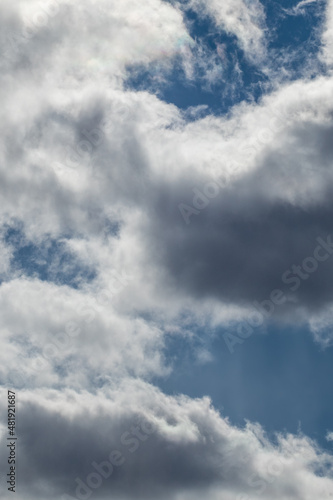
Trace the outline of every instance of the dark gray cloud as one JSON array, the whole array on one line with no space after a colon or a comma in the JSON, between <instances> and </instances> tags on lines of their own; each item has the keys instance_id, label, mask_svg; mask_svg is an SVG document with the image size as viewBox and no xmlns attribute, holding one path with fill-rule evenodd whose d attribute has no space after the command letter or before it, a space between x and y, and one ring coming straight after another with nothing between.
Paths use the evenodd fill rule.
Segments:
<instances>
[{"instance_id":1,"label":"dark gray cloud","mask_svg":"<svg viewBox=\"0 0 333 500\"><path fill-rule=\"evenodd\" d=\"M326 260L311 262L320 238L325 242L333 241L333 213L332 194L333 182L330 166L333 160L332 139L333 130L331 122L324 126L310 123L292 130L288 140L283 141L279 150L265 151L256 169L221 189L213 199L195 195L190 188L191 182L188 178L186 187L182 184L163 186L158 190L149 212L152 219L146 229L148 252L165 272L165 280L184 293L199 299L214 298L224 302L247 306L268 298L274 289L281 289L288 299L284 307L279 308L279 315L283 309L295 312L295 307L302 307L309 311L318 311L332 302L333 257L324 247L318 256L327 256ZM197 210L187 218L191 222L186 224L178 207L181 202ZM206 185L213 180L203 177L191 183L204 196ZM293 265L302 266L304 262L305 269L298 271L293 270ZM285 196L290 188L291 197ZM193 205L193 198L200 205Z\"/></svg>"},{"instance_id":2,"label":"dark gray cloud","mask_svg":"<svg viewBox=\"0 0 333 500\"><path fill-rule=\"evenodd\" d=\"M208 400L196 400L166 397L151 387L133 383L129 385L122 384L122 395L118 392L95 396L69 391L56 395L51 406L48 401L53 391L33 395L30 401L31 393L22 393L20 407L20 426L18 436L20 458L18 492L23 487L27 494L24 498L58 498L63 494L82 500L86 498L107 498L111 495L117 498L177 498L181 492L186 499L192 495L196 498L208 493L214 500L216 491L230 499L247 492L256 496L259 482L267 498L283 498L287 491L290 497L296 500L303 491L304 484L297 484L296 476L308 475L313 493L317 490L315 468L322 468L327 457L303 437L282 436L278 437L276 446L269 442L259 426L248 425L242 430L233 427L210 407ZM3 461L5 453L3 445L1 451ZM302 451L303 463L299 458Z\"/></svg>"}]
</instances>

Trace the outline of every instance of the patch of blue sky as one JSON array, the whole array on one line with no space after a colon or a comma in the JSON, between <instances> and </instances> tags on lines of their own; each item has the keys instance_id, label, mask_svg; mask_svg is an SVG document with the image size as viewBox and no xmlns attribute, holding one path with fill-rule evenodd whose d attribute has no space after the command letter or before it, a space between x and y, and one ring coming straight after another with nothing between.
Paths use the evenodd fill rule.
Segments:
<instances>
[{"instance_id":1,"label":"patch of blue sky","mask_svg":"<svg viewBox=\"0 0 333 500\"><path fill-rule=\"evenodd\" d=\"M66 246L66 238L59 240L49 238L37 244L26 240L23 231L19 228L12 227L7 229L4 241L13 248L13 254L11 264L12 273L35 278L40 280L54 283L58 285L66 285L78 289L82 283L91 282L96 276L96 271L92 268L82 263L74 254L70 252Z\"/></svg>"},{"instance_id":2,"label":"patch of blue sky","mask_svg":"<svg viewBox=\"0 0 333 500\"><path fill-rule=\"evenodd\" d=\"M321 0L317 0L305 4L300 1L281 0L277 1L273 0L260 0L264 7L266 15L266 22L269 33L274 36L270 37L270 47L285 48L295 46L298 44L306 42L313 37L314 32L319 28L323 21L326 7L326 2Z\"/></svg>"},{"instance_id":3,"label":"patch of blue sky","mask_svg":"<svg viewBox=\"0 0 333 500\"><path fill-rule=\"evenodd\" d=\"M197 48L192 47L194 58L194 75L192 79L187 79L179 60L167 76L163 75L164 67L158 62L151 64L149 68L138 67L130 69L126 85L127 89L144 90L152 92L166 102L174 104L182 110L197 106L206 106L206 113L225 114L235 105L241 102L257 102L266 93L273 89L275 84L284 79L294 80L303 76L311 77L326 70L317 57L320 48L319 39L325 6L325 2L317 1L307 5L296 12L292 11L299 2L262 0L266 15L266 32L268 55L267 60L257 67L249 61L239 46L236 37L220 30L209 17L201 18L191 9L185 10L185 19L190 35L197 43Z\"/></svg>"},{"instance_id":4,"label":"patch of blue sky","mask_svg":"<svg viewBox=\"0 0 333 500\"><path fill-rule=\"evenodd\" d=\"M223 338L224 331L207 341L206 346L200 341L172 336L166 341L165 359L175 367L167 378L159 378L154 381L167 394L186 394L191 397L210 396L215 407L221 411L222 415L229 417L232 423L241 426L245 424L245 420L260 422L272 438L274 432L301 432L316 440L323 447L331 450L331 444L325 440L326 432L332 428L333 414L333 405L331 381L333 377L333 349L324 350L314 342L311 334L305 327L293 328L270 325L266 334L256 333L235 348L235 352L231 355ZM206 363L198 362L198 349L203 347L209 349L213 355L212 360ZM202 338L208 335L201 331Z\"/></svg>"},{"instance_id":5,"label":"patch of blue sky","mask_svg":"<svg viewBox=\"0 0 333 500\"><path fill-rule=\"evenodd\" d=\"M243 101L252 101L258 99L262 93L262 87L268 84L268 77L248 62L243 52L238 46L235 36L220 32L209 18L201 19L194 11L188 11L186 15L189 32L199 45L197 48L193 47L194 75L192 79L187 79L180 60L175 65L171 73L163 77L163 65L157 62L147 69L137 68L131 69L125 86L130 89L146 90L156 93L162 100L174 104L181 109L204 105L208 107L207 112L217 114L224 114L236 103ZM210 72L214 73L213 79Z\"/></svg>"},{"instance_id":6,"label":"patch of blue sky","mask_svg":"<svg viewBox=\"0 0 333 500\"><path fill-rule=\"evenodd\" d=\"M268 46L272 68L275 66L277 71L288 73L288 78L292 80L303 76L305 67L308 73L306 76L314 76L319 72L325 73L325 68L318 58L318 53L320 49L320 39L326 6L326 2L319 0L297 7L302 2L298 1L282 0L278 2L273 0L260 0L265 9L267 30Z\"/></svg>"}]
</instances>

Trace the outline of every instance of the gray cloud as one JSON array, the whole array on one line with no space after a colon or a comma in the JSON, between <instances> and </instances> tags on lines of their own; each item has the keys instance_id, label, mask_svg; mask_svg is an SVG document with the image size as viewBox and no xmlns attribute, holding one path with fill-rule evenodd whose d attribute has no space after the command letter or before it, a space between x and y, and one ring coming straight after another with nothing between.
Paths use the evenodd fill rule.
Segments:
<instances>
[{"instance_id":1,"label":"gray cloud","mask_svg":"<svg viewBox=\"0 0 333 500\"><path fill-rule=\"evenodd\" d=\"M19 499L51 500L64 494L75 495L77 477L86 483L94 470L93 462L109 461L112 450L120 450L126 460L94 493L95 498L153 498L183 500L200 498L234 500L331 498L332 492L332 458L304 436L279 435L272 444L259 425L248 423L243 429L233 426L213 409L208 399L196 400L184 397L166 397L146 381L170 371L163 354L166 334L186 335L191 324L225 327L242 321L253 308L253 300L266 300L274 289L281 288L289 301L279 309L279 317L293 321L308 321L316 339L326 346L331 342L332 298L331 286L333 260L315 252L319 236L325 241L332 232L332 112L333 82L330 74L279 86L259 102L235 106L227 116L215 117L192 110L192 117L149 93L125 90L125 83L131 69L159 62L162 78L180 61L190 82L200 46L190 37L178 4L158 0L113 2L85 0L79 8L73 0L59 3L59 11L40 22L40 4L21 0L7 7L1 4L1 37L7 51L1 60L0 161L0 217L2 265L0 295L1 326L0 365L1 384L19 386ZM57 245L66 240L66 251L81 270L94 269L93 279L81 274L77 289L65 282L24 277L10 264L20 244L5 240L6 230L20 227L22 239L42 249L48 240ZM220 26L235 34L250 57L254 49L264 53L263 12L258 2L252 10L239 0L242 16L230 5L215 2L209 2L209 12ZM294 265L311 266L319 267L293 291L281 278ZM132 427L139 414L142 425L154 424L155 432L133 437ZM187 225L178 207L182 203L192 207L193 213ZM5 422L1 425L1 459L6 461ZM61 263L48 261L54 277L61 271ZM194 190L209 194L208 199L194 200ZM224 185L220 188L208 187L215 179ZM52 357L44 349L57 346ZM32 36L26 36L27 27L34 28ZM324 43L329 47L329 28ZM11 377L18 371L21 382ZM195 2L202 16L202 3Z\"/></svg>"},{"instance_id":2,"label":"gray cloud","mask_svg":"<svg viewBox=\"0 0 333 500\"><path fill-rule=\"evenodd\" d=\"M265 436L260 426L248 424L243 430L232 426L212 409L208 399L196 400L166 397L151 386L133 383L122 383L119 390L108 390L95 396L66 390L62 395L47 391L20 393L20 429L18 438L20 451L20 484L25 485L24 498L57 498L63 494L78 498L108 498L110 494L118 498L177 498L180 493L186 498L191 494L196 498L203 494L215 500L217 493L231 499L245 493L251 498L308 498L319 493L323 499L328 498L332 489L332 480L320 477L319 473L331 459L302 436L278 436L277 445L273 445ZM92 477L103 461L105 478ZM112 460L114 467L104 465ZM259 490L263 495L257 497Z\"/></svg>"}]
</instances>

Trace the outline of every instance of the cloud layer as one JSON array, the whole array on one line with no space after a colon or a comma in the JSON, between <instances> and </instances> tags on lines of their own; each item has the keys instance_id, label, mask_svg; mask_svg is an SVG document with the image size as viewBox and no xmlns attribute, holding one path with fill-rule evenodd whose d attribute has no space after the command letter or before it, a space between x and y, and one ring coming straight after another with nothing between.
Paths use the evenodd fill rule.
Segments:
<instances>
[{"instance_id":1,"label":"cloud layer","mask_svg":"<svg viewBox=\"0 0 333 500\"><path fill-rule=\"evenodd\" d=\"M332 498L332 458L305 436L284 434L270 440L257 423L238 429L215 411L209 399L194 400L183 396L167 397L152 385L155 376L165 376L173 369L164 353L168 336L191 338L191 325L201 326L203 337L216 328L232 333L257 311L268 320L309 325L315 340L325 347L331 344L333 258L332 205L333 81L331 73L332 1L328 5L319 56L326 65L321 75L280 84L280 78L271 82L272 93L233 106L227 115L217 116L201 106L185 111L146 90L130 88L128 78L143 68L158 85L178 71L190 89L202 60L200 41L191 35L186 17L191 8L202 19L209 15L221 33L234 36L251 66L264 67L269 56L264 9L259 2L190 1L185 6L160 0L139 1L55 1L46 5L22 1L0 7L1 66L0 175L0 234L1 386L18 388L20 448L20 500L32 498L50 500L64 494L84 500L91 492L97 498L153 498L183 500L199 498L234 500ZM102 483L97 489L86 478L97 470L92 463L111 462L113 477L90 480ZM57 259L52 258L53 247L60 248ZM46 262L50 273L44 276L42 261ZM131 430L138 420L141 431ZM7 447L1 442L2 459ZM2 388L1 406L6 399Z\"/></svg>"},{"instance_id":2,"label":"cloud layer","mask_svg":"<svg viewBox=\"0 0 333 500\"><path fill-rule=\"evenodd\" d=\"M269 440L260 426L248 423L243 429L235 428L212 408L209 399L193 400L183 397L166 397L153 387L137 382L125 381L117 388L93 394L68 390L62 392L41 390L22 394L20 402L20 477L30 492L23 498L107 498L111 495L117 498L200 498L203 493L211 500L221 497L228 499L255 499L260 498L295 499L330 498L333 490L333 479L325 477L332 461L331 457L320 450L304 436L278 435L274 444Z\"/></svg>"}]
</instances>

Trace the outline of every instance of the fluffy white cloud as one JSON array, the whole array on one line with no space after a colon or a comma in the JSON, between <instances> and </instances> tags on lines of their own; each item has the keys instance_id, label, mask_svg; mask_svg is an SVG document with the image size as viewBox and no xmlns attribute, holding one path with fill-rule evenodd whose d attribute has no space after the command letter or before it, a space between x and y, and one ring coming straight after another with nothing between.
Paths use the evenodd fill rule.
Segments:
<instances>
[{"instance_id":1,"label":"fluffy white cloud","mask_svg":"<svg viewBox=\"0 0 333 500\"><path fill-rule=\"evenodd\" d=\"M295 262L311 256L317 236L327 237L329 229L325 221L318 223L318 207L330 214L328 190L332 184L330 161L331 108L333 85L330 77L319 77L311 82L299 81L283 87L257 105L240 105L226 118L208 117L189 123L178 109L147 93L87 87L72 92L53 89L48 85L38 90L29 86L31 110L24 107L25 92L15 90L2 110L3 135L7 145L3 152L2 213L22 221L28 237L41 242L51 234L55 238L71 233L68 245L77 256L91 264L99 272L95 290L106 288L112 269L124 270L135 276L120 307L127 313L134 307L142 313L155 311L169 319L189 308L198 316L211 316L217 299L224 311L221 320L233 311L237 320L245 316L238 308L251 306L253 300L265 300L275 288L281 287L281 276ZM295 238L293 258L281 248L270 251L277 235L273 223L268 221L265 241L245 239L243 245L253 257L245 267L241 246L233 251L236 236L233 228L250 220L258 228L264 223L266 210L280 212L282 233L289 235L287 221L295 211L313 214L302 231L308 232L305 240L291 228L289 237ZM205 209L195 211L187 226L179 208L180 203L193 207L194 188L202 193L213 179L221 180L222 186ZM312 308L328 264L320 268L311 281L312 293L304 281L296 297L302 312L304 306ZM256 256L263 245L267 247L267 260L256 261ZM330 293L324 286L321 297L326 304L331 300ZM215 249L216 261L206 255L206 248ZM290 306L295 314L295 298L290 297ZM281 264L278 270L274 265L278 254ZM206 264L201 267L195 265L198 260ZM114 235L110 225L119 228ZM218 256L224 247L222 262ZM250 279L241 281L245 273Z\"/></svg>"},{"instance_id":2,"label":"fluffy white cloud","mask_svg":"<svg viewBox=\"0 0 333 500\"><path fill-rule=\"evenodd\" d=\"M108 293L100 294L96 290L94 295L77 291L66 286L61 287L50 283L24 279L13 280L0 286L0 306L3 316L3 326L1 330L1 382L5 385L15 384L20 387L37 386L54 386L89 387L107 380L111 377L120 377L130 373L136 376L144 376L166 373L161 359L162 337L159 329L141 319L121 316L116 307L116 300L121 300L121 295L126 293L126 287L130 281L130 276L123 274L113 284L109 282Z\"/></svg>"},{"instance_id":3,"label":"fluffy white cloud","mask_svg":"<svg viewBox=\"0 0 333 500\"><path fill-rule=\"evenodd\" d=\"M126 67L130 65L146 65L154 61L163 59L166 66L192 42L184 25L181 13L169 4L160 0L150 0L144 4L134 0L123 2L111 2L104 0L97 2L87 0L79 6L72 0L55 0L44 6L36 0L28 3L23 0L10 7L2 5L3 28L1 35L5 58L2 58L2 71L9 67L19 72L27 68L33 68L34 76L64 87L80 87L82 83L97 80L107 86L120 84L126 73Z\"/></svg>"}]
</instances>

